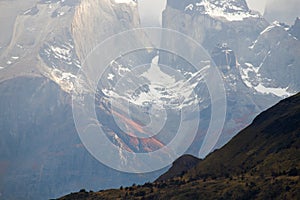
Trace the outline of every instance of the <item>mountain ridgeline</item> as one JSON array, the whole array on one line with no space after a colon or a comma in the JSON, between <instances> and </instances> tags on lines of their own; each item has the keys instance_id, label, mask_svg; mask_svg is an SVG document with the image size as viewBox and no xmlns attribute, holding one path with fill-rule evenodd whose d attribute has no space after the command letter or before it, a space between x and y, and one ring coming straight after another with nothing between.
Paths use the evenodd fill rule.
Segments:
<instances>
[{"instance_id":1,"label":"mountain ridgeline","mask_svg":"<svg viewBox=\"0 0 300 200\"><path fill-rule=\"evenodd\" d=\"M131 187L95 192L87 192L83 190L78 193L71 194L59 199L62 200L118 199L299 199L300 191L300 92L297 95L283 100L271 108L265 111L255 118L251 125L244 129L222 148L212 153L202 160L185 155L176 160L170 170L158 178L155 182L142 185L134 185Z\"/></svg>"}]
</instances>

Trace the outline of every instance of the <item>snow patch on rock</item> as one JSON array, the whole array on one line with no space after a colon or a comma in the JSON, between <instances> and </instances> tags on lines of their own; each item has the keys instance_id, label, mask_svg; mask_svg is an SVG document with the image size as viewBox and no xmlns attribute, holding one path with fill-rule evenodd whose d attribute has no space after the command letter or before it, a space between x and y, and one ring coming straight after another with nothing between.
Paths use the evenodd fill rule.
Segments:
<instances>
[{"instance_id":1,"label":"snow patch on rock","mask_svg":"<svg viewBox=\"0 0 300 200\"><path fill-rule=\"evenodd\" d=\"M233 3L229 1L215 1L203 0L198 3L193 4L189 4L185 9L185 11L197 11L201 13L202 14L206 14L214 18L219 18L224 19L228 21L241 21L246 18L254 17L256 18L260 16L256 13L252 13L252 11L243 7L243 6L236 5Z\"/></svg>"}]
</instances>

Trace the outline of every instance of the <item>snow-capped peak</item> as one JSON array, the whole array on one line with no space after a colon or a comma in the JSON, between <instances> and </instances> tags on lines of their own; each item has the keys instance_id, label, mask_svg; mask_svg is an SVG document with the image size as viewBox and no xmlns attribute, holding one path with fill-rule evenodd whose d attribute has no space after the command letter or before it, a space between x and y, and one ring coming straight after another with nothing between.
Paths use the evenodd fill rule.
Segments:
<instances>
[{"instance_id":1,"label":"snow-capped peak","mask_svg":"<svg viewBox=\"0 0 300 200\"><path fill-rule=\"evenodd\" d=\"M187 12L196 11L201 13L202 14L206 14L214 18L218 18L227 20L228 21L240 21L246 18L253 17L259 17L257 13L252 13L251 9L250 11L245 1L227 0L200 0L200 1L196 3L192 3L186 6L185 11Z\"/></svg>"}]
</instances>

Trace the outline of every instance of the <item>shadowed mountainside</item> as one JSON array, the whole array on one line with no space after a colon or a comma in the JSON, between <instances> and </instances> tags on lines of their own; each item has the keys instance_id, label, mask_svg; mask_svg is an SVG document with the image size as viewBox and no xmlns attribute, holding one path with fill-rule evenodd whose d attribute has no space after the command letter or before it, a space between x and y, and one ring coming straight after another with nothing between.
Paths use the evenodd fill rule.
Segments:
<instances>
[{"instance_id":1,"label":"shadowed mountainside","mask_svg":"<svg viewBox=\"0 0 300 200\"><path fill-rule=\"evenodd\" d=\"M89 193L82 189L79 193L71 194L61 198L61 200L102 199L299 199L300 193L300 184L299 180L300 168L300 125L300 93L292 97L286 99L259 115L250 126L243 130L226 145L222 148L212 153L201 162L196 159L189 156L184 156L175 161L170 170L153 183L146 183L142 186L133 184L133 186L124 188ZM192 166L186 173L178 173L186 170L186 166ZM186 163L197 163L195 167Z\"/></svg>"},{"instance_id":2,"label":"shadowed mountainside","mask_svg":"<svg viewBox=\"0 0 300 200\"><path fill-rule=\"evenodd\" d=\"M174 178L184 174L188 170L196 166L201 160L191 155L184 155L182 156L173 162L172 167L167 171L169 172L165 173L158 178L157 181L166 181L166 180Z\"/></svg>"}]
</instances>

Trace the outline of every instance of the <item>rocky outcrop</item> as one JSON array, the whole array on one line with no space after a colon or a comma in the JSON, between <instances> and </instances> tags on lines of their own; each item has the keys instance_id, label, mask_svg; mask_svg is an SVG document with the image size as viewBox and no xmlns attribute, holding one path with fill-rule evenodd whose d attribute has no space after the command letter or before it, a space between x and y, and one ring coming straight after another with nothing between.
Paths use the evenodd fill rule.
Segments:
<instances>
[{"instance_id":1,"label":"rocky outcrop","mask_svg":"<svg viewBox=\"0 0 300 200\"><path fill-rule=\"evenodd\" d=\"M222 67L225 67L223 68L222 68L222 72L225 73L230 69L228 68L237 68L237 62L234 51L228 47L226 43L222 43L224 44L219 44L215 47L211 53L212 58L217 66Z\"/></svg>"},{"instance_id":2,"label":"rocky outcrop","mask_svg":"<svg viewBox=\"0 0 300 200\"><path fill-rule=\"evenodd\" d=\"M299 41L300 39L300 19L298 16L295 21L294 26L293 24L289 31L291 34L292 35L298 39Z\"/></svg>"},{"instance_id":3,"label":"rocky outcrop","mask_svg":"<svg viewBox=\"0 0 300 200\"><path fill-rule=\"evenodd\" d=\"M188 12L194 10L194 9L203 14L206 10L208 4L210 4L215 7L215 9L221 8L223 10L227 12L245 11L248 12L249 10L248 6L245 0L232 0L226 1L212 0L206 1L200 0L181 0L183 1L177 0L168 0L167 2L168 6L172 7L172 8Z\"/></svg>"},{"instance_id":4,"label":"rocky outcrop","mask_svg":"<svg viewBox=\"0 0 300 200\"><path fill-rule=\"evenodd\" d=\"M256 66L257 66L258 72L264 79L269 79L270 81L264 80L265 86L287 88L291 91L300 91L300 77L297 75L300 74L300 57L299 59L300 51L300 43L298 39L289 34L283 25L277 22L275 22L261 32L257 39L251 47L253 53L253 57L249 62Z\"/></svg>"}]
</instances>

